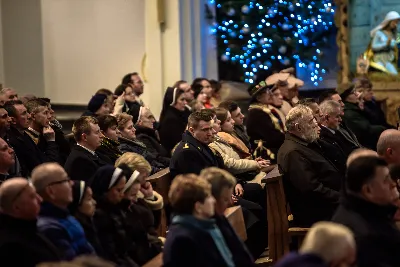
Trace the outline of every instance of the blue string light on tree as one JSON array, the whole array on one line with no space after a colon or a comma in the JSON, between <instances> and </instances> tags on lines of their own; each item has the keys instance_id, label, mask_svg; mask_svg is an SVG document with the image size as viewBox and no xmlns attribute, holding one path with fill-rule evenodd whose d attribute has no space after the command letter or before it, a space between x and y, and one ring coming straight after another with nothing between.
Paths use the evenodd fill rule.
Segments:
<instances>
[{"instance_id":1,"label":"blue string light on tree","mask_svg":"<svg viewBox=\"0 0 400 267\"><path fill-rule=\"evenodd\" d=\"M322 49L328 45L327 37L334 28L334 14L335 10L331 0L222 0L209 0L209 4L216 5L217 22L211 32L215 33L218 37L218 47L221 60L240 65L243 73L243 82L254 83L260 70L268 70L272 68L278 70L284 67L293 66L306 69L310 75L310 79L317 87L319 82L323 80L323 76L326 72L326 68L321 60L323 54Z\"/></svg>"}]
</instances>

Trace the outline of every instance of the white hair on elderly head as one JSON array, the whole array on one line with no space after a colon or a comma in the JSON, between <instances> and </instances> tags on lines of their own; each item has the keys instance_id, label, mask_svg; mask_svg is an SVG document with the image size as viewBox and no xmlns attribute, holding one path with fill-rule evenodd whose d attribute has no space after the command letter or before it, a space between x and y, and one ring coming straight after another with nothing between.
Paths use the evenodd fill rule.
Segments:
<instances>
[{"instance_id":1,"label":"white hair on elderly head","mask_svg":"<svg viewBox=\"0 0 400 267\"><path fill-rule=\"evenodd\" d=\"M334 261L340 260L344 258L348 255L349 249L355 249L356 245L352 231L347 227L343 225L338 224L331 222L318 222L311 227L307 234L299 251L301 253L310 253L315 254L321 257L328 264Z\"/></svg>"},{"instance_id":2,"label":"white hair on elderly head","mask_svg":"<svg viewBox=\"0 0 400 267\"><path fill-rule=\"evenodd\" d=\"M319 107L323 115L330 115L334 114L337 110L341 108L340 104L338 102L331 100L326 100L321 103Z\"/></svg>"},{"instance_id":3,"label":"white hair on elderly head","mask_svg":"<svg viewBox=\"0 0 400 267\"><path fill-rule=\"evenodd\" d=\"M301 123L304 118L307 117L313 117L313 113L311 109L307 106L301 104L296 106L290 110L286 117L286 126L288 131L294 131L296 126L296 124Z\"/></svg>"}]
</instances>

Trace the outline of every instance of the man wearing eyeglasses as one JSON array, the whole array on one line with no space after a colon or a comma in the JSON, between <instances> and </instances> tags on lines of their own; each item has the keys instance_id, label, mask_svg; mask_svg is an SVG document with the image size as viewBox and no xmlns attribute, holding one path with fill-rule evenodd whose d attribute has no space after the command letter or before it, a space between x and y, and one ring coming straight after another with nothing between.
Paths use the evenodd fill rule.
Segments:
<instances>
[{"instance_id":1,"label":"man wearing eyeglasses","mask_svg":"<svg viewBox=\"0 0 400 267\"><path fill-rule=\"evenodd\" d=\"M43 199L39 216L38 225L39 231L49 239L60 251L63 260L71 260L77 256L87 254L93 254L94 250L87 240L85 234L81 225L74 217L69 214L68 205L73 201L72 192L72 182L63 168L58 163L45 163L36 167L32 172L32 182L38 193Z\"/></svg>"},{"instance_id":2,"label":"man wearing eyeglasses","mask_svg":"<svg viewBox=\"0 0 400 267\"><path fill-rule=\"evenodd\" d=\"M58 250L49 240L38 232L36 224L38 215L40 208L41 199L36 192L35 188L24 178L12 178L0 184L0 206L1 210L0 217L0 257L2 262L1 266L36 266L36 264L43 262L53 262L61 260Z\"/></svg>"}]
</instances>

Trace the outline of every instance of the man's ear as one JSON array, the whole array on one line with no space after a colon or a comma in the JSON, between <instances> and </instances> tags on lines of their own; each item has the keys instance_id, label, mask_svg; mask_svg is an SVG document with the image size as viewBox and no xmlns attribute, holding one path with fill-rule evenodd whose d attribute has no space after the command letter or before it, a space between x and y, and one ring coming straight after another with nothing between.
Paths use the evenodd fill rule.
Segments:
<instances>
[{"instance_id":1,"label":"man's ear","mask_svg":"<svg viewBox=\"0 0 400 267\"><path fill-rule=\"evenodd\" d=\"M188 130L193 136L194 132L194 128L192 127L188 127Z\"/></svg>"},{"instance_id":2,"label":"man's ear","mask_svg":"<svg viewBox=\"0 0 400 267\"><path fill-rule=\"evenodd\" d=\"M371 188L368 184L364 184L361 189L361 191L362 195L367 196L371 195L372 191L371 192Z\"/></svg>"}]
</instances>

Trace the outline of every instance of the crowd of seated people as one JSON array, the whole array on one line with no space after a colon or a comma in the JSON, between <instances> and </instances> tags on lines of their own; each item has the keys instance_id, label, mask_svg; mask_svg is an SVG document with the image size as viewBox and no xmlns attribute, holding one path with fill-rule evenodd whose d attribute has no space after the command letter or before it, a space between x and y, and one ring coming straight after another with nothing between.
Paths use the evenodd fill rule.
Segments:
<instances>
[{"instance_id":1,"label":"crowd of seated people","mask_svg":"<svg viewBox=\"0 0 400 267\"><path fill-rule=\"evenodd\" d=\"M29 95L20 100L16 90L4 87L0 93L0 255L9 266L34 266L39 263L70 261L81 256L96 256L119 266L141 266L163 252L163 265L168 266L252 266L268 246L267 194L262 178L276 166L282 176L283 188L293 219L292 226L309 227L321 221L332 221L346 226L317 224L297 254L293 253L276 266L305 266L302 261L313 260L324 266L343 262L347 267L356 262L360 266L400 266L396 253L400 242L400 233L394 225L400 218L400 204L397 181L400 176L400 133L384 120L384 114L374 99L370 82L361 80L321 94L318 99L298 99L298 88L302 84L287 70L249 87L250 102L246 119L238 103L220 98L221 83L199 77L191 83L181 80L166 89L159 121L140 97L144 90L144 83L137 72L126 74L115 90L100 89L89 100L86 111L72 124L73 143L69 141L48 99ZM232 206L241 206L248 240L242 241L224 216L225 209ZM171 181L168 200L155 190L148 177L168 168ZM346 249L334 256L318 248L318 244L330 238ZM164 220L169 224L166 239L158 235Z\"/></svg>"}]
</instances>

